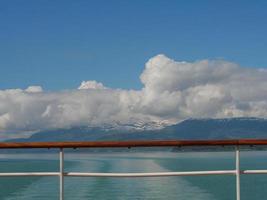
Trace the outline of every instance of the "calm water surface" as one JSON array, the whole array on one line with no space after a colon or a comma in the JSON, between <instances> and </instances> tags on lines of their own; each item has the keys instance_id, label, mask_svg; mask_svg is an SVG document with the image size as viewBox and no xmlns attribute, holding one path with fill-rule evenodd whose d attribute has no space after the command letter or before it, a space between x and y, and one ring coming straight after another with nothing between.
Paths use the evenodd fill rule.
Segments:
<instances>
[{"instance_id":1,"label":"calm water surface","mask_svg":"<svg viewBox=\"0 0 267 200\"><path fill-rule=\"evenodd\" d=\"M70 200L86 200L90 199L95 200L161 200L159 199L170 200L176 199L183 200L235 200L235 177L230 175L224 176L216 176L180 177L126 178L109 178L65 177L65 199ZM201 153L173 153L165 152L127 153L95 153L81 154L65 153L65 170L75 172L156 172L198 170L217 170L234 169L234 153L230 152ZM40 200L45 199L49 200L58 199L58 186L59 182L57 177L0 177L0 200ZM41 171L58 171L58 154L24 154L10 155L2 154L0 157L0 172ZM242 200L259 200L266 199L267 195L267 175L247 175L241 177L241 196ZM241 152L241 168L246 169L267 169L267 152Z\"/></svg>"}]
</instances>

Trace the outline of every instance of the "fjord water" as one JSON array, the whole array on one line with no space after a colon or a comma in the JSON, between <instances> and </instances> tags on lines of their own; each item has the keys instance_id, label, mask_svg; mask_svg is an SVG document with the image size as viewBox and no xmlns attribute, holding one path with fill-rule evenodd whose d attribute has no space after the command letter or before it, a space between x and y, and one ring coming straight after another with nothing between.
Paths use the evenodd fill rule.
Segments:
<instances>
[{"instance_id":1,"label":"fjord water","mask_svg":"<svg viewBox=\"0 0 267 200\"><path fill-rule=\"evenodd\" d=\"M107 200L161 200L159 199L170 200L176 199L183 200L235 200L235 177L229 175L225 176L219 175L217 176L177 177L130 178L100 178L78 177L65 177L65 199L70 200ZM174 171L201 170L217 170L234 169L234 152L212 152L207 153L203 152L195 153L188 152L182 153L158 152L133 153L127 152L123 153L82 153L78 154L66 153L65 158L65 170L75 172L151 172ZM58 177L0 177L0 200L34 200L38 199L49 200L58 199ZM58 165L57 154L46 155L40 154L28 154L20 155L2 154L0 157L0 172L37 171L58 171ZM241 177L241 196L242 200L258 200L266 198L267 175L247 175ZM267 168L266 152L241 152L241 168L246 169L262 169Z\"/></svg>"}]
</instances>

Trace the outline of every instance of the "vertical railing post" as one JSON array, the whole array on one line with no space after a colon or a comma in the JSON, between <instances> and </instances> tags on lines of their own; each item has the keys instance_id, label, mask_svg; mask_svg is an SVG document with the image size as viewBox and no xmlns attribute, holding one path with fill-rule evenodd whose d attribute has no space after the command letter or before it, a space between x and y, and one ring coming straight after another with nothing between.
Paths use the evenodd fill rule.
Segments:
<instances>
[{"instance_id":1,"label":"vertical railing post","mask_svg":"<svg viewBox=\"0 0 267 200\"><path fill-rule=\"evenodd\" d=\"M236 157L235 155L236 159L236 199L239 200L240 200L240 151L238 146L236 146Z\"/></svg>"},{"instance_id":2,"label":"vertical railing post","mask_svg":"<svg viewBox=\"0 0 267 200\"><path fill-rule=\"evenodd\" d=\"M63 148L60 148L60 156L59 154L60 160L60 168L59 183L59 198L60 200L64 200L64 153Z\"/></svg>"}]
</instances>

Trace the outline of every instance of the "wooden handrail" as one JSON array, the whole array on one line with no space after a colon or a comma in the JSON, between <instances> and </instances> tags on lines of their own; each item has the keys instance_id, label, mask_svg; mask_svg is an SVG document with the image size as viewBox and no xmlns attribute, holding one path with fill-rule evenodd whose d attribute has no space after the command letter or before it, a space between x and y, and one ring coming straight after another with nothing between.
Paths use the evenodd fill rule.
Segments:
<instances>
[{"instance_id":1,"label":"wooden handrail","mask_svg":"<svg viewBox=\"0 0 267 200\"><path fill-rule=\"evenodd\" d=\"M29 149L34 148L111 148L134 147L171 147L194 146L235 146L258 145L267 145L267 139L241 139L239 140L170 140L138 141L93 141L71 142L0 142L0 149L4 149L27 148Z\"/></svg>"}]
</instances>

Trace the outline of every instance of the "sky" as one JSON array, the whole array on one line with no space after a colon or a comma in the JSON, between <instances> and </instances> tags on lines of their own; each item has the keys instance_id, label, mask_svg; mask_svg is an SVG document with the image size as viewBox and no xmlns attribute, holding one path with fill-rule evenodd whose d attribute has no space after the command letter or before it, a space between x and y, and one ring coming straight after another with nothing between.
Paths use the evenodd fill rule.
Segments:
<instances>
[{"instance_id":1,"label":"sky","mask_svg":"<svg viewBox=\"0 0 267 200\"><path fill-rule=\"evenodd\" d=\"M40 85L47 90L51 91L77 88L82 80L96 80L112 88L137 89L143 88L138 75L142 73L145 64L150 58L159 54L164 54L178 61L192 61L206 59L224 59L238 63L243 66L267 68L267 36L267 22L266 1L199 1L149 0L123 1L117 0L103 1L99 0L95 1L62 1L28 0L24 1L18 0L1 0L0 11L0 89L15 88L26 88L30 85Z\"/></svg>"},{"instance_id":2,"label":"sky","mask_svg":"<svg viewBox=\"0 0 267 200\"><path fill-rule=\"evenodd\" d=\"M0 139L7 138L49 129L66 128L77 126L107 126L122 127L129 126L158 128L177 123L188 118L267 117L267 57L265 53L267 49L267 14L266 10L267 2L263 1L151 1L46 1L13 1L1 1L0 10Z\"/></svg>"}]
</instances>

